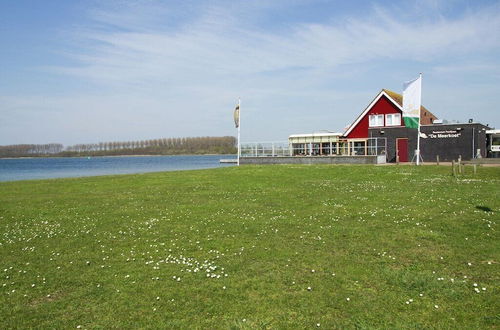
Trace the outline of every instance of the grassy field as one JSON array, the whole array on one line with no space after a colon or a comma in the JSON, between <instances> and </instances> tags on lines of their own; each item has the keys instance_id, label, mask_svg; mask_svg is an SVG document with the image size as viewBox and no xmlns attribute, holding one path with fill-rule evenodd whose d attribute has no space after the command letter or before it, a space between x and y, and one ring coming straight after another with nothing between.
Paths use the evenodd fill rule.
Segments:
<instances>
[{"instance_id":1,"label":"grassy field","mask_svg":"<svg viewBox=\"0 0 500 330\"><path fill-rule=\"evenodd\" d=\"M0 323L2 327L83 328L349 328L500 328L500 244L498 230L500 215L500 168L479 168L475 176L469 167L464 175L452 177L450 167L374 166L247 166L195 171L69 179L0 183Z\"/></svg>"}]
</instances>

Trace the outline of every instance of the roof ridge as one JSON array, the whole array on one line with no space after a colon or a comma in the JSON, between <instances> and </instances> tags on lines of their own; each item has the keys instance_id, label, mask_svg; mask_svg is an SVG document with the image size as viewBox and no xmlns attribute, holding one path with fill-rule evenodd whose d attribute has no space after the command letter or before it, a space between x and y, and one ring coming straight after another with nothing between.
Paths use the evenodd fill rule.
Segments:
<instances>
[{"instance_id":1,"label":"roof ridge","mask_svg":"<svg viewBox=\"0 0 500 330\"><path fill-rule=\"evenodd\" d=\"M392 91L388 89L382 89L382 91L383 91L396 102L402 107L403 105L403 98L402 94ZM427 111L428 112L432 115L434 116L426 107L421 104L421 110Z\"/></svg>"},{"instance_id":2,"label":"roof ridge","mask_svg":"<svg viewBox=\"0 0 500 330\"><path fill-rule=\"evenodd\" d=\"M392 91L388 89L382 89L382 91L383 91L397 103L402 107L403 105L403 100L402 102L403 97L402 95L396 92Z\"/></svg>"}]
</instances>

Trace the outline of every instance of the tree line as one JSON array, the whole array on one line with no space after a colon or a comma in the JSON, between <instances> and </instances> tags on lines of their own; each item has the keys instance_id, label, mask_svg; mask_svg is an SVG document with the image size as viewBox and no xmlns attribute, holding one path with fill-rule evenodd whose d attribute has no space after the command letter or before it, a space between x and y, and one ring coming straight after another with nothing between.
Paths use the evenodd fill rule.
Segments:
<instances>
[{"instance_id":1,"label":"tree line","mask_svg":"<svg viewBox=\"0 0 500 330\"><path fill-rule=\"evenodd\" d=\"M150 139L152 140L103 142L87 144L78 144L65 147L61 144L57 143L43 144L24 144L0 146L0 157L27 157L68 156L94 156L117 155L167 155L190 154L230 154L237 153L236 138L231 136L226 136L222 137L191 137Z\"/></svg>"}]
</instances>

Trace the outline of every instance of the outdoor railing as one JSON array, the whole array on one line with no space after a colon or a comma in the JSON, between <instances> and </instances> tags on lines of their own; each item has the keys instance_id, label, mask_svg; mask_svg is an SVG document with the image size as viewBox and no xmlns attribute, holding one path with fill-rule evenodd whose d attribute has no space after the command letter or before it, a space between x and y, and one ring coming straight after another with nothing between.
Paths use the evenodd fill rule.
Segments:
<instances>
[{"instance_id":1,"label":"outdoor railing","mask_svg":"<svg viewBox=\"0 0 500 330\"><path fill-rule=\"evenodd\" d=\"M241 146L241 157L267 157L288 156L292 156L291 150L293 150L289 147L288 142L256 142L254 143L243 143Z\"/></svg>"},{"instance_id":2,"label":"outdoor railing","mask_svg":"<svg viewBox=\"0 0 500 330\"><path fill-rule=\"evenodd\" d=\"M287 142L256 142L242 143L241 148L241 157L278 157L301 156L364 156L369 155L378 156L387 154L387 143L386 138L370 138L361 140L359 139L353 140L345 139L330 143L296 143L290 144Z\"/></svg>"}]
</instances>

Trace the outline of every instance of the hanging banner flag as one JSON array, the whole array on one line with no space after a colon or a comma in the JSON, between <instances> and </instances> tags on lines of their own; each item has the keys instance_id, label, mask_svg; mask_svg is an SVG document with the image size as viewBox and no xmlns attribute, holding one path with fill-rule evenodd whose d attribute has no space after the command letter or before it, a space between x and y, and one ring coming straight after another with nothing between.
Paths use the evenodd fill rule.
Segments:
<instances>
[{"instance_id":1,"label":"hanging banner flag","mask_svg":"<svg viewBox=\"0 0 500 330\"><path fill-rule=\"evenodd\" d=\"M240 114L239 105L237 105L234 111L234 116L233 114L234 118L235 126L237 129L239 126L239 120Z\"/></svg>"},{"instance_id":2,"label":"hanging banner flag","mask_svg":"<svg viewBox=\"0 0 500 330\"><path fill-rule=\"evenodd\" d=\"M421 97L421 75L419 77L413 80L404 83L403 88L403 116L404 122L406 127L411 128L418 128L420 119Z\"/></svg>"}]
</instances>

